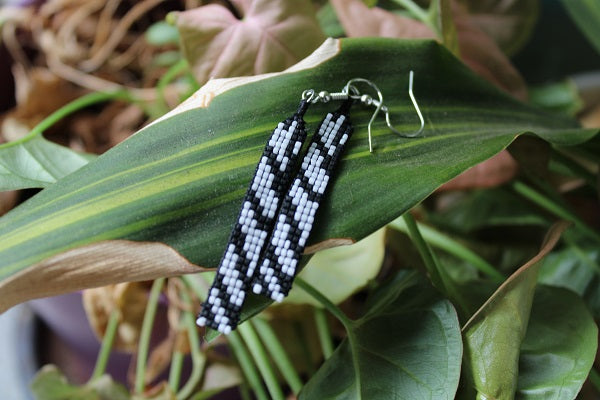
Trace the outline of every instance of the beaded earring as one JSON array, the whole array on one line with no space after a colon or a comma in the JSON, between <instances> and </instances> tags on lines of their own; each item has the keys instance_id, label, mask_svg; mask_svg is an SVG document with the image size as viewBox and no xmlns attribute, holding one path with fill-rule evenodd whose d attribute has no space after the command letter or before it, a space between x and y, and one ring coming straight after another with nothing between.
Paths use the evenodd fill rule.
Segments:
<instances>
[{"instance_id":1,"label":"beaded earring","mask_svg":"<svg viewBox=\"0 0 600 400\"><path fill-rule=\"evenodd\" d=\"M372 153L371 125L380 111L384 111L388 127L394 132L405 137L414 137L420 134L424 127L424 120L412 93L413 72L410 70L409 93L421 123L420 129L413 135L399 133L390 122L388 109L383 103L383 95L374 83L362 78L356 78L349 81L340 93L316 92L311 89L304 91L298 111L294 115L278 125L268 141L249 188L216 275L197 321L199 326L208 326L226 334L236 328L247 289L251 286L254 293L265 295L279 302L286 296L291 288L298 264L311 231L318 208L323 198L332 173L353 130L348 114L354 101L377 107L368 125L369 148ZM311 103L344 100L340 108L323 119L313 137L293 182L291 176L306 134L302 117ZM360 93L356 87L356 83L365 83L377 92L378 99Z\"/></svg>"}]
</instances>

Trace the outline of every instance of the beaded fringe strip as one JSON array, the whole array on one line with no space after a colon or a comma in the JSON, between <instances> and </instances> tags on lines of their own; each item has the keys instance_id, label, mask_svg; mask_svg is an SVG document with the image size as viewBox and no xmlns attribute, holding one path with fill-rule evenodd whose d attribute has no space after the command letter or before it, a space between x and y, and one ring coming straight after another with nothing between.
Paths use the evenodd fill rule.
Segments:
<instances>
[{"instance_id":1,"label":"beaded fringe strip","mask_svg":"<svg viewBox=\"0 0 600 400\"><path fill-rule=\"evenodd\" d=\"M316 213L338 159L353 129L347 115L352 101L347 101L334 113L329 113L322 122L314 136L297 175L281 206L275 227L261 260L259 269L253 281L252 289L254 293L262 294L279 302L286 296L291 288L298 264L311 231Z\"/></svg>"},{"instance_id":2,"label":"beaded fringe strip","mask_svg":"<svg viewBox=\"0 0 600 400\"><path fill-rule=\"evenodd\" d=\"M303 117L310 103L303 100L295 114L278 125L273 132L264 150L253 179L247 192L237 221L230 236L225 252L218 268L217 273L197 321L198 326L208 326L221 332L227 334L237 326L241 309L245 296L269 233L275 225L275 216L286 191L289 187L302 145L306 137L305 123Z\"/></svg>"}]
</instances>

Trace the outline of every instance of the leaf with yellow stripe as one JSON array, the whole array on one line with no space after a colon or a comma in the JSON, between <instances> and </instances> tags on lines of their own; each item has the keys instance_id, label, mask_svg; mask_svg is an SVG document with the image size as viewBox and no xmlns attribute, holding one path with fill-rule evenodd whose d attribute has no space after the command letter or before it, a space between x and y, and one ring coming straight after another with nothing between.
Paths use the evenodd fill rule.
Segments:
<instances>
[{"instance_id":1,"label":"leaf with yellow stripe","mask_svg":"<svg viewBox=\"0 0 600 400\"><path fill-rule=\"evenodd\" d=\"M415 71L414 92L425 116L426 126L423 135L414 139L402 138L389 131L380 118L373 128L374 154L369 154L366 127L373 110L356 105L350 115L356 129L319 213L310 242L314 244L333 238L360 239L388 223L425 198L438 187L460 173L506 148L518 135L531 132L557 146L577 145L595 136L597 131L580 129L574 120L554 114L548 114L516 101L477 77L442 47L433 41L407 41L378 38L330 40L309 60L285 72L248 78L212 82L173 113L156 122L75 172L58 181L0 219L0 308L10 307L16 301L4 295L27 269L30 274L47 267L44 260L81 246L96 246L99 242L118 239L163 243L171 247L188 262L209 267L217 265L241 202L267 137L276 124L295 111L302 91L306 89L337 91L351 78L360 77L373 80L382 90L394 124L402 132L412 133L418 126L418 120L407 94L408 71ZM335 104L313 105L305 116L310 129L314 128L325 112L337 108ZM128 280L133 268L144 268L137 263L133 267L124 261L118 280ZM42 296L38 287L29 287L28 297ZM80 285L94 286L98 276L91 276ZM177 273L165 262L165 275Z\"/></svg>"}]
</instances>

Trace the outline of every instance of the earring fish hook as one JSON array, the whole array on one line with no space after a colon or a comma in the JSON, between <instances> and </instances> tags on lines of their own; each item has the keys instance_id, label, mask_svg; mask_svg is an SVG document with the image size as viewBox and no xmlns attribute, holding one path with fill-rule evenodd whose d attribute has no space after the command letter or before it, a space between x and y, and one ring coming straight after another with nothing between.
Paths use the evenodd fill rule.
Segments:
<instances>
[{"instance_id":1,"label":"earring fish hook","mask_svg":"<svg viewBox=\"0 0 600 400\"><path fill-rule=\"evenodd\" d=\"M419 135L423 132L425 123L419 106L414 95L413 90L414 72L411 70L409 74L409 88L408 92L420 122L420 126L418 130L410 134L402 133L395 128L391 122L389 109L383 102L383 96L381 90L372 82L363 78L356 78L349 80L343 90L343 92L348 94L348 97L355 99L366 105L374 105L376 108L368 124L368 133L369 151L373 153L372 142L372 125L380 111L384 111L385 115L386 124L391 131L402 137L413 138ZM373 99L370 95L362 94L351 95L349 90L353 90L356 93L360 93L353 84L356 83L365 83L377 92L377 99Z\"/></svg>"}]
</instances>

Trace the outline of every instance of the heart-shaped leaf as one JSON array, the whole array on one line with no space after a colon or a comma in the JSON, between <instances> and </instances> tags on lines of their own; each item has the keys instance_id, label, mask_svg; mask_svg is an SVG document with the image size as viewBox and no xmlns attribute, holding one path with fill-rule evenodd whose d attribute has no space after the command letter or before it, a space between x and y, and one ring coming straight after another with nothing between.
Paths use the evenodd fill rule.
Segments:
<instances>
[{"instance_id":1,"label":"heart-shaped leaf","mask_svg":"<svg viewBox=\"0 0 600 400\"><path fill-rule=\"evenodd\" d=\"M521 346L517 392L515 398L524 400L553 399L570 400L575 399L587 377L595 359L598 341L598 329L592 317L581 298L573 292L563 289L542 286L537 289L534 300L526 336Z\"/></svg>"},{"instance_id":2,"label":"heart-shaped leaf","mask_svg":"<svg viewBox=\"0 0 600 400\"><path fill-rule=\"evenodd\" d=\"M41 188L46 187L88 163L95 156L78 153L66 147L51 142L37 135L18 142L11 142L0 145L0 191L14 190L28 188Z\"/></svg>"},{"instance_id":3,"label":"heart-shaped leaf","mask_svg":"<svg viewBox=\"0 0 600 400\"><path fill-rule=\"evenodd\" d=\"M390 132L381 119L373 127L374 154L369 153L366 126L374 110L356 105L351 114L355 131L319 212L310 242L314 244L332 238L345 238L357 241L392 221L454 176L499 152L523 132L532 132L555 145L575 145L593 138L598 131L578 129L575 121L559 115L545 113L516 101L477 77L442 47L433 41L404 41L388 39L346 39L328 41L315 57L286 72L250 78L218 81L208 85L218 94L205 109L207 96L195 95L177 111L144 129L87 165L62 179L0 218L0 299L4 300L8 292L19 295L20 302L40 290L55 294L58 289L49 283L35 287L18 278L28 266L31 276L50 265L42 260L52 257L53 272L45 276L61 277L61 272L72 267L59 256L66 250L107 240L124 239L166 243L192 263L205 266L216 266L267 136L277 123L295 111L302 91L309 88L337 91L351 78L359 76L372 80L382 89L394 123L401 132L410 133L418 127L418 119L406 95L409 68L415 71L414 92L427 121L424 133L419 138L407 139ZM102 259L121 272L118 276L97 274L70 284L69 289L117 282L133 274L143 274L144 263L131 269L118 253ZM318 105L311 108L306 117L309 126L315 126L323 113L338 105ZM164 262L164 275L172 274L176 268ZM410 66L397 62L398 56L410 61ZM161 266L153 264L153 275Z\"/></svg>"},{"instance_id":4,"label":"heart-shaped leaf","mask_svg":"<svg viewBox=\"0 0 600 400\"><path fill-rule=\"evenodd\" d=\"M216 4L212 4L186 11L172 14L180 33L180 40L183 53L190 64L198 82L203 83L211 78L258 74L283 70L305 57L321 44L325 38L317 22L313 6L309 0L296 0L292 2L284 0L244 0L235 2L241 15L235 15L226 7Z\"/></svg>"},{"instance_id":5,"label":"heart-shaped leaf","mask_svg":"<svg viewBox=\"0 0 600 400\"><path fill-rule=\"evenodd\" d=\"M453 399L458 385L462 351L462 345L457 314L450 302L444 299L415 272L400 275L381 290L363 318L352 322L348 336L299 393L299 400L326 399L354 399L383 400L400 398L425 400L430 399Z\"/></svg>"},{"instance_id":6,"label":"heart-shaped leaf","mask_svg":"<svg viewBox=\"0 0 600 400\"><path fill-rule=\"evenodd\" d=\"M300 273L300 277L328 298L332 303L337 304L343 301L356 291L364 286L377 275L383 261L385 250L385 229L381 229L358 242L349 246L341 246L316 253ZM293 288L284 302L298 304L310 304L321 307L320 303L303 291Z\"/></svg>"}]
</instances>

